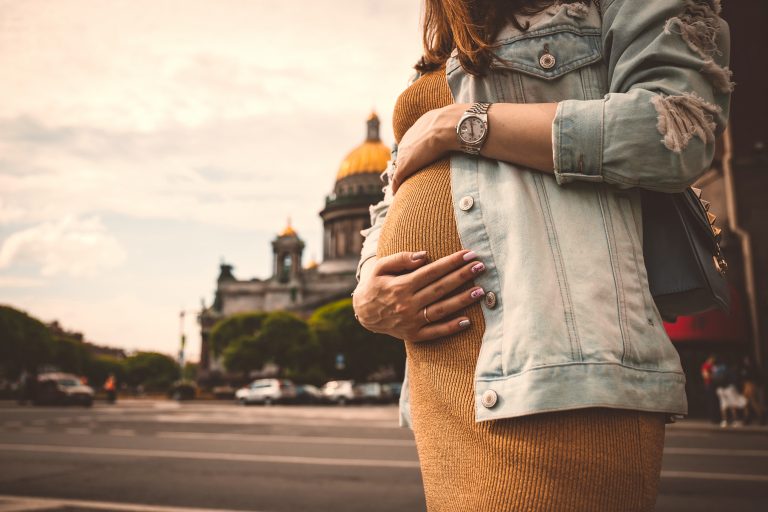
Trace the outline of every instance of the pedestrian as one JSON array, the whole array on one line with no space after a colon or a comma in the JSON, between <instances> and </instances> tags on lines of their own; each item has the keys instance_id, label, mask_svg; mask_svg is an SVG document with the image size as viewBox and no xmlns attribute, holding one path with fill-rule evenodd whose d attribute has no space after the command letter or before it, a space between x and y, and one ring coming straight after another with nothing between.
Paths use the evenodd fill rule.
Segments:
<instances>
[{"instance_id":1,"label":"pedestrian","mask_svg":"<svg viewBox=\"0 0 768 512\"><path fill-rule=\"evenodd\" d=\"M719 401L713 381L712 376L713 369L716 362L716 358L714 354L710 354L702 364L700 370L704 391L704 396L707 414L711 422L716 424L720 422L720 414Z\"/></svg>"},{"instance_id":2,"label":"pedestrian","mask_svg":"<svg viewBox=\"0 0 768 512\"><path fill-rule=\"evenodd\" d=\"M716 392L718 397L721 416L721 427L733 426L738 427L743 426L744 411L747 405L746 398L739 391L737 370L733 365L723 361L718 361L713 368L713 378L716 388Z\"/></svg>"},{"instance_id":3,"label":"pedestrian","mask_svg":"<svg viewBox=\"0 0 768 512\"><path fill-rule=\"evenodd\" d=\"M745 419L745 423L749 424L756 420L760 422L761 425L766 423L766 419L763 390L763 382L759 371L754 364L749 356L745 356L742 363L741 370L742 393L746 400Z\"/></svg>"},{"instance_id":4,"label":"pedestrian","mask_svg":"<svg viewBox=\"0 0 768 512\"><path fill-rule=\"evenodd\" d=\"M404 341L407 358L400 404L401 423L414 429L428 511L653 510L657 494L666 422L687 413L684 372L650 293L642 255L641 188L673 193L684 190L707 170L715 150L715 135L724 131L730 102L729 39L718 0L581 0L425 0L423 14L424 54L415 66L416 74L396 102L392 118L396 144L383 178L384 199L370 208L371 227L365 229L352 304L360 324Z\"/></svg>"},{"instance_id":5,"label":"pedestrian","mask_svg":"<svg viewBox=\"0 0 768 512\"><path fill-rule=\"evenodd\" d=\"M107 399L108 403L113 404L116 402L117 394L117 390L116 379L114 373L110 373L105 382L103 387L107 394Z\"/></svg>"}]
</instances>

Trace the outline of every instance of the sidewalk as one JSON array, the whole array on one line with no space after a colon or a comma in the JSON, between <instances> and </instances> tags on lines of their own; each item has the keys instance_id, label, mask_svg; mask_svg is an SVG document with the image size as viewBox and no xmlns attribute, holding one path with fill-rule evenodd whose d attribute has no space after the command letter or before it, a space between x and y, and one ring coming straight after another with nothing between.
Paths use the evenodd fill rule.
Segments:
<instances>
[{"instance_id":1,"label":"sidewalk","mask_svg":"<svg viewBox=\"0 0 768 512\"><path fill-rule=\"evenodd\" d=\"M667 429L674 430L686 430L709 431L743 433L747 433L768 434L768 425L750 424L751 425L720 427L720 425L703 419L683 419L667 425Z\"/></svg>"}]
</instances>

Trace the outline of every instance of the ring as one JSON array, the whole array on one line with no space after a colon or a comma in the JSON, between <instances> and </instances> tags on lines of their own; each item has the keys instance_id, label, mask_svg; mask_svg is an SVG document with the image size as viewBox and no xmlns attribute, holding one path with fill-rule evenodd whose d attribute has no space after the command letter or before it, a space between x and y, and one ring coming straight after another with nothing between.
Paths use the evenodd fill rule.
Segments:
<instances>
[{"instance_id":1,"label":"ring","mask_svg":"<svg viewBox=\"0 0 768 512\"><path fill-rule=\"evenodd\" d=\"M431 320L428 318L427 313L427 306L425 306L423 310L423 315L427 323L431 323Z\"/></svg>"}]
</instances>

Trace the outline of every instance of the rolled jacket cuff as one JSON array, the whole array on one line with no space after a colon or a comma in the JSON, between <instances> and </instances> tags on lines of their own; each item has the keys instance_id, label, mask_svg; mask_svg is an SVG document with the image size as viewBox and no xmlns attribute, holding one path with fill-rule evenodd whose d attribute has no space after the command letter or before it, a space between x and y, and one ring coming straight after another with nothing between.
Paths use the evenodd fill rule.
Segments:
<instances>
[{"instance_id":1,"label":"rolled jacket cuff","mask_svg":"<svg viewBox=\"0 0 768 512\"><path fill-rule=\"evenodd\" d=\"M557 183L561 185L577 180L598 182L603 181L602 170L603 142L604 99L598 100L565 100L558 103L552 129L554 173Z\"/></svg>"}]
</instances>

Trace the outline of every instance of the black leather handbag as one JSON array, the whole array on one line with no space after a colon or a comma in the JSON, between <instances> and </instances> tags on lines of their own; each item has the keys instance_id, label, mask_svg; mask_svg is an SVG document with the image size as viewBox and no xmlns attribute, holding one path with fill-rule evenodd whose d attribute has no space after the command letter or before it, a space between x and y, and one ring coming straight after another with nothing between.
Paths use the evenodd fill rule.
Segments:
<instances>
[{"instance_id":1,"label":"black leather handbag","mask_svg":"<svg viewBox=\"0 0 768 512\"><path fill-rule=\"evenodd\" d=\"M662 318L668 322L674 322L678 316L694 315L717 307L728 312L730 305L729 288L725 276L727 265L720 248L720 230L714 226L715 215L709 212L709 203L701 200L701 190L691 187L680 193L665 193L642 189L643 250L650 290Z\"/></svg>"}]
</instances>

